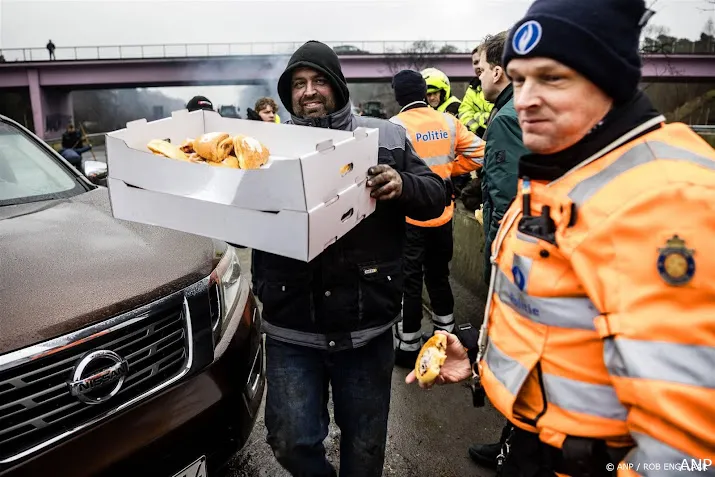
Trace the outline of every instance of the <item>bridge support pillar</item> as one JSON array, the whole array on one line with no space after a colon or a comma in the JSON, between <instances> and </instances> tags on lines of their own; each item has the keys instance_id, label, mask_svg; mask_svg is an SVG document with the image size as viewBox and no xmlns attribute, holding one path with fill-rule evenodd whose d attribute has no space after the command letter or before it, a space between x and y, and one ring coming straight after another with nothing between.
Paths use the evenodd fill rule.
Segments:
<instances>
[{"instance_id":1,"label":"bridge support pillar","mask_svg":"<svg viewBox=\"0 0 715 477\"><path fill-rule=\"evenodd\" d=\"M59 89L41 88L39 80L39 72L35 69L31 69L27 71L35 134L44 139L50 136L55 137L59 136L65 129L68 123L73 121L73 109L71 91Z\"/></svg>"},{"instance_id":2,"label":"bridge support pillar","mask_svg":"<svg viewBox=\"0 0 715 477\"><path fill-rule=\"evenodd\" d=\"M43 108L42 93L39 81L39 71L35 69L28 69L27 71L31 105L33 117L34 131L37 136L44 139L45 131L45 127Z\"/></svg>"}]
</instances>

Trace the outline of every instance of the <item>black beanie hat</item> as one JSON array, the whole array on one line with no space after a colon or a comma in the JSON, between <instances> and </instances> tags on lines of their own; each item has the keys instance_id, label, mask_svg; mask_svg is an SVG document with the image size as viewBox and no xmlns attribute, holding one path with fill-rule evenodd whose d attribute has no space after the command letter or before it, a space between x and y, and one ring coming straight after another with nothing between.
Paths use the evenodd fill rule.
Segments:
<instances>
[{"instance_id":1,"label":"black beanie hat","mask_svg":"<svg viewBox=\"0 0 715 477\"><path fill-rule=\"evenodd\" d=\"M337 54L328 46L318 41L308 41L294 52L289 61L285 70L280 77L277 86L278 94L284 106L290 113L294 114L292 106L292 72L296 69L303 67L311 68L324 74L332 86L337 108L341 109L349 102L349 92Z\"/></svg>"},{"instance_id":2,"label":"black beanie hat","mask_svg":"<svg viewBox=\"0 0 715 477\"><path fill-rule=\"evenodd\" d=\"M511 29L504 51L502 64L506 67L511 60L517 58L544 57L556 60L576 70L599 87L617 103L627 102L636 93L641 76L641 62L639 52L639 40L642 27L648 18L646 6L643 0L536 0L522 19Z\"/></svg>"},{"instance_id":3,"label":"black beanie hat","mask_svg":"<svg viewBox=\"0 0 715 477\"><path fill-rule=\"evenodd\" d=\"M395 98L398 104L403 107L415 101L425 101L427 90L426 82L421 73L411 70L402 70L393 77L392 84L394 91Z\"/></svg>"},{"instance_id":4,"label":"black beanie hat","mask_svg":"<svg viewBox=\"0 0 715 477\"><path fill-rule=\"evenodd\" d=\"M209 99L204 96L195 96L189 100L186 107L189 111L204 110L213 111L213 105Z\"/></svg>"}]
</instances>

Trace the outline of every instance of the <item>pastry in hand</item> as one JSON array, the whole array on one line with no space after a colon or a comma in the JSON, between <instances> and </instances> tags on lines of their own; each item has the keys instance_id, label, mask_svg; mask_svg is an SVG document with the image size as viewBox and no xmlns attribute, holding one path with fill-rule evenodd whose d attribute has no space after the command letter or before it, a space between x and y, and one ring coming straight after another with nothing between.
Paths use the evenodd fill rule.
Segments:
<instances>
[{"instance_id":1,"label":"pastry in hand","mask_svg":"<svg viewBox=\"0 0 715 477\"><path fill-rule=\"evenodd\" d=\"M155 154L174 159L188 161L188 156L178 147L166 141L162 140L152 140L147 145L148 149Z\"/></svg>"},{"instance_id":2,"label":"pastry in hand","mask_svg":"<svg viewBox=\"0 0 715 477\"><path fill-rule=\"evenodd\" d=\"M234 152L238 160L240 169L258 169L267 162L270 154L269 150L257 140L254 138L241 135L238 135L233 138Z\"/></svg>"},{"instance_id":3,"label":"pastry in hand","mask_svg":"<svg viewBox=\"0 0 715 477\"><path fill-rule=\"evenodd\" d=\"M419 382L425 385L430 385L436 380L446 359L447 337L442 334L434 334L423 346L419 353L418 357L415 364L415 375Z\"/></svg>"},{"instance_id":4,"label":"pastry in hand","mask_svg":"<svg viewBox=\"0 0 715 477\"><path fill-rule=\"evenodd\" d=\"M210 162L221 162L233 152L233 142L227 133L215 132L204 134L194 141L193 145L195 150L201 157Z\"/></svg>"}]
</instances>

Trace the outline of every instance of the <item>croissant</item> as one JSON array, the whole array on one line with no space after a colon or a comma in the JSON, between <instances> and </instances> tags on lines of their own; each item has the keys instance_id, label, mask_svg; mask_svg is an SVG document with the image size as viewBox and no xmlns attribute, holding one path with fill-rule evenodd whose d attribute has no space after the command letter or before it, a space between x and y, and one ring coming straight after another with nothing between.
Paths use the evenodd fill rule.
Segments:
<instances>
[{"instance_id":1,"label":"croissant","mask_svg":"<svg viewBox=\"0 0 715 477\"><path fill-rule=\"evenodd\" d=\"M188 154L194 153L194 139L185 139L187 140L183 142L181 146L179 146L182 151Z\"/></svg>"},{"instance_id":2,"label":"croissant","mask_svg":"<svg viewBox=\"0 0 715 477\"><path fill-rule=\"evenodd\" d=\"M178 147L166 141L157 139L149 142L147 146L149 150L155 154L164 156L170 158L180 160L188 161L189 159L187 155Z\"/></svg>"},{"instance_id":3,"label":"croissant","mask_svg":"<svg viewBox=\"0 0 715 477\"><path fill-rule=\"evenodd\" d=\"M239 167L238 159L234 156L230 155L232 156L229 156L221 162L208 162L209 165L220 167L234 168L238 169Z\"/></svg>"},{"instance_id":4,"label":"croissant","mask_svg":"<svg viewBox=\"0 0 715 477\"><path fill-rule=\"evenodd\" d=\"M194 141L193 145L195 150L201 157L210 162L221 162L233 152L233 142L227 133L215 132L204 134Z\"/></svg>"},{"instance_id":5,"label":"croissant","mask_svg":"<svg viewBox=\"0 0 715 477\"><path fill-rule=\"evenodd\" d=\"M257 140L254 138L241 135L238 135L233 138L233 146L234 152L238 160L239 167L242 169L258 169L267 162L270 154L269 150Z\"/></svg>"}]
</instances>

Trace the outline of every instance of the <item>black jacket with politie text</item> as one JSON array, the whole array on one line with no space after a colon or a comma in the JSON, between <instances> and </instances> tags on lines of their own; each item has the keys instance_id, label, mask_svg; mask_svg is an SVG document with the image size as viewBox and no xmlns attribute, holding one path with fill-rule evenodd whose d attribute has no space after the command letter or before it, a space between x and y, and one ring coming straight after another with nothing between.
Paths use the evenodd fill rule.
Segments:
<instances>
[{"instance_id":1,"label":"black jacket with politie text","mask_svg":"<svg viewBox=\"0 0 715 477\"><path fill-rule=\"evenodd\" d=\"M254 249L252 266L255 291L263 304L264 332L275 339L306 346L337 351L360 346L389 329L400 316L403 283L402 264L406 214L420 221L438 217L445 207L445 190L443 180L428 168L411 146L402 127L381 119L352 115L348 90L337 56L330 48L320 42L308 42L294 53L278 84L278 91L283 103L291 114L291 72L296 68L306 66L325 74L333 88L338 110L326 117L315 119L305 119L292 116L292 123L301 126L321 127L351 131L359 127L379 129L378 163L389 165L399 172L403 182L402 194L398 199L378 202L375 212L363 220L353 229L313 260L307 263Z\"/></svg>"}]
</instances>

